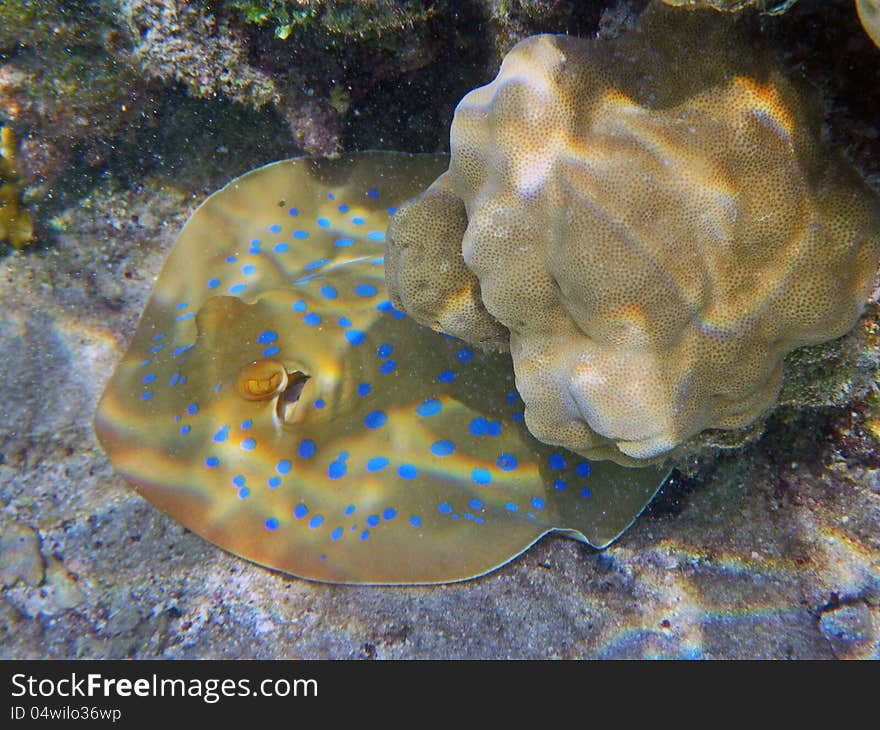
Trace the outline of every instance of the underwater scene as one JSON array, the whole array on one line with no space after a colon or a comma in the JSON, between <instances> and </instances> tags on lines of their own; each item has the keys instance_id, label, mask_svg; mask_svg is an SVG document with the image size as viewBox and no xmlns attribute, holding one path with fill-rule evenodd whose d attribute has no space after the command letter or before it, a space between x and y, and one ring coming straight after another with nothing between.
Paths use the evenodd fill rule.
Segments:
<instances>
[{"instance_id":1,"label":"underwater scene","mask_svg":"<svg viewBox=\"0 0 880 730\"><path fill-rule=\"evenodd\" d=\"M0 658L338 659L878 659L880 649L880 1L865 0L0 0L0 601Z\"/></svg>"}]
</instances>

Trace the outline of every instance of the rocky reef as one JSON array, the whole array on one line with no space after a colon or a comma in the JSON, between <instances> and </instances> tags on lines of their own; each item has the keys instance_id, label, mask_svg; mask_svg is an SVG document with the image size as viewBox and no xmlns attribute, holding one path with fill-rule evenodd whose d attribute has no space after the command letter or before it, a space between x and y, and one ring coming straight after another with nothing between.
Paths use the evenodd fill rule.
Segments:
<instances>
[{"instance_id":1,"label":"rocky reef","mask_svg":"<svg viewBox=\"0 0 880 730\"><path fill-rule=\"evenodd\" d=\"M21 143L16 166L23 182L22 199L34 207L36 238L41 245L2 249L0 352L6 377L0 378L0 657L124 657L148 658L880 658L880 399L877 398L879 323L876 305L840 340L795 351L787 359L778 409L750 432L704 431L711 455L685 463L641 520L615 544L600 553L557 537L484 579L453 586L395 589L322 586L264 571L210 545L148 505L110 466L94 439L92 419L99 395L128 343L163 260L195 204L224 182L258 164L300 152L296 128L345 149L446 150L454 105L497 73L501 55L533 32L612 37L632 26L642 0L479 0L465 3L431 3L426 34L404 35L412 65L397 69L392 59L377 68L335 62L340 44L308 45L315 25L294 27L286 39L276 37L276 22L249 21L239 8L217 2L140 3L0 0L0 122L14 130ZM800 0L782 15L734 14L749 39L760 39L820 92L829 144L849 158L876 188L880 181L880 51L863 31L852 0ZM120 9L149 9L162 25L161 38L189 29L187 18L208 17L242 49L222 83L206 81L204 96L184 78L152 73L142 41L134 38ZM334 112L333 135L324 135L326 116L291 127L282 102L229 99L236 77L321 82L288 89L295 100L315 99ZM92 88L77 111L57 101L54 88ZM195 70L204 45L180 43L179 62ZM80 70L64 82L65 59L76 58ZM322 68L345 68L348 75L319 75ZM46 394L44 373L52 373L51 394ZM144 48L144 67L132 49ZM33 59L46 52L45 70Z\"/></svg>"}]
</instances>

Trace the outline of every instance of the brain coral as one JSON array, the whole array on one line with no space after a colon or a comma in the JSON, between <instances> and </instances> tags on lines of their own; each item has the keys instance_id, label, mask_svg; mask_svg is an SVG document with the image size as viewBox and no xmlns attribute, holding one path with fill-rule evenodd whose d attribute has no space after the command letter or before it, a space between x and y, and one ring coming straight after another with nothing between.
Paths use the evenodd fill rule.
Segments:
<instances>
[{"instance_id":1,"label":"brain coral","mask_svg":"<svg viewBox=\"0 0 880 730\"><path fill-rule=\"evenodd\" d=\"M746 426L772 406L780 389L784 355L797 347L837 338L854 326L874 282L880 251L880 203L855 171L821 139L819 108L810 94L783 76L759 50L743 46L731 24L706 21L706 11L679 13L654 7L631 32L612 40L543 35L525 39L508 54L496 79L462 98L452 123L450 169L395 215L389 228L385 275L395 303L424 324L484 346L509 346L528 427L537 438L597 458L635 466L661 459L692 436L707 428L733 429Z\"/></svg>"}]
</instances>

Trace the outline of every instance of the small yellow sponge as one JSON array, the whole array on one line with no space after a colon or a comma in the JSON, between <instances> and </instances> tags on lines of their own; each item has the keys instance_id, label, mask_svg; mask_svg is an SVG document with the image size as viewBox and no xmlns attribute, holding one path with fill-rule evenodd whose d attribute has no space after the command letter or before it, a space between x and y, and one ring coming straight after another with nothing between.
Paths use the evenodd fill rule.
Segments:
<instances>
[{"instance_id":1,"label":"small yellow sponge","mask_svg":"<svg viewBox=\"0 0 880 730\"><path fill-rule=\"evenodd\" d=\"M784 355L797 347L837 338L854 326L874 283L880 254L880 201L848 163L822 140L819 109L812 96L782 75L762 53L741 45L731 27L701 12L663 11L649 12L634 30L612 41L545 35L527 38L509 52L495 81L467 94L458 105L451 128L451 165L427 191L400 209L389 226L386 277L393 301L422 323L475 343L509 347L529 429L538 439L595 458L636 466L659 460L704 428L743 428L771 408L779 393Z\"/></svg>"},{"instance_id":2,"label":"small yellow sponge","mask_svg":"<svg viewBox=\"0 0 880 730\"><path fill-rule=\"evenodd\" d=\"M30 212L22 206L21 200L22 186L16 168L15 156L17 151L17 141L10 127L4 125L0 130L0 244L9 242L15 249L20 249L33 240L33 224Z\"/></svg>"}]
</instances>

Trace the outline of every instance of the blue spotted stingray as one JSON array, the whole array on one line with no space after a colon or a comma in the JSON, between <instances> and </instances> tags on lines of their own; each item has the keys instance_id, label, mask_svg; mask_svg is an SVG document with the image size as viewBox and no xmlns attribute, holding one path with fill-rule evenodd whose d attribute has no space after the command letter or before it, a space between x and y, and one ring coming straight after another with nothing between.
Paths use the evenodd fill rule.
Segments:
<instances>
[{"instance_id":1,"label":"blue spotted stingray","mask_svg":"<svg viewBox=\"0 0 880 730\"><path fill-rule=\"evenodd\" d=\"M108 383L95 417L96 432L113 465L154 505L209 541L256 563L312 580L343 583L418 584L450 582L476 577L510 561L548 533L559 532L600 548L614 541L644 509L667 475L658 468L629 469L606 462L593 462L536 441L526 429L509 355L481 351L419 325L391 305L384 285L383 240L389 214L433 180L447 166L445 156L361 152L332 162L299 158L272 164L244 175L208 198L189 219L167 260L128 349Z\"/></svg>"}]
</instances>

